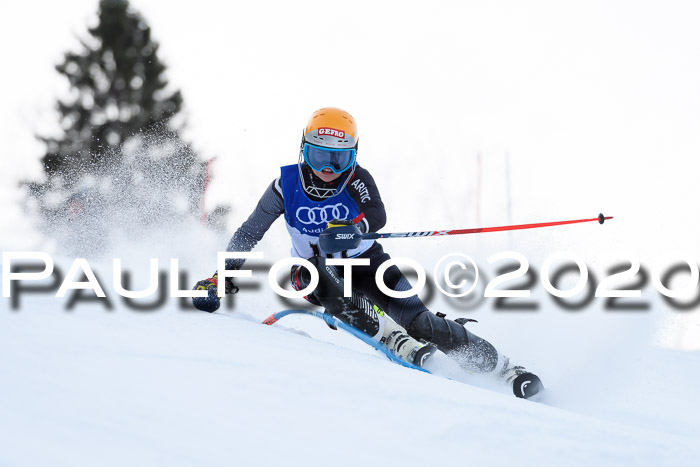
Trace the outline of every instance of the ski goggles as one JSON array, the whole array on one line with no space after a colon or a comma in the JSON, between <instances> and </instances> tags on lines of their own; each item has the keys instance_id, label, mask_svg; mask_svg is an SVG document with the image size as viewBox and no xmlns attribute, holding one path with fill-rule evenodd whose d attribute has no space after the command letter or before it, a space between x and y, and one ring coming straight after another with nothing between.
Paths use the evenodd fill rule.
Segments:
<instances>
[{"instance_id":1,"label":"ski goggles","mask_svg":"<svg viewBox=\"0 0 700 467\"><path fill-rule=\"evenodd\" d=\"M313 145L309 143L304 143L303 156L305 161L312 169L320 172L326 168L337 174L343 172L350 168L355 161L356 149L341 149L325 148Z\"/></svg>"}]
</instances>

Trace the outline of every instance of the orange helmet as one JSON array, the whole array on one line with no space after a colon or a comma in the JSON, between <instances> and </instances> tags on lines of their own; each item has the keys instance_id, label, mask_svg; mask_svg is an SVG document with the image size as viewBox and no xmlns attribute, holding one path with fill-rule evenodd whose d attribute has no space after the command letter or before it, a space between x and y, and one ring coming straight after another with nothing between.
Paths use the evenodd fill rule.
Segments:
<instances>
[{"instance_id":1,"label":"orange helmet","mask_svg":"<svg viewBox=\"0 0 700 467\"><path fill-rule=\"evenodd\" d=\"M312 115L304 129L299 156L298 166L300 179L305 192L315 198L326 199L340 194L353 176L356 168L356 154L358 146L358 137L357 126L353 117L347 112L337 108L327 107L315 111ZM302 168L307 161L309 165L306 170L307 176L312 173L311 169L316 166L318 171L323 167L328 167L336 173L343 173L343 177L335 188L318 186L311 180L305 180L304 170ZM319 157L317 166L313 161L315 156ZM310 154L310 160L306 161L307 150Z\"/></svg>"},{"instance_id":2,"label":"orange helmet","mask_svg":"<svg viewBox=\"0 0 700 467\"><path fill-rule=\"evenodd\" d=\"M358 137L357 126L353 117L347 112L337 108L329 107L320 109L314 112L308 122L304 130L304 141L318 146L331 148L344 149L352 149L357 147Z\"/></svg>"}]
</instances>

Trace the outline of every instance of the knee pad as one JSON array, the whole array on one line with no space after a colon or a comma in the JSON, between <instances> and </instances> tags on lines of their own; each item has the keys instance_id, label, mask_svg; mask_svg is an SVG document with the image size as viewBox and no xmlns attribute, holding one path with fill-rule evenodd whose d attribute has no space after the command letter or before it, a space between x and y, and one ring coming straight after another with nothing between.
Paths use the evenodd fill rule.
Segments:
<instances>
[{"instance_id":1,"label":"knee pad","mask_svg":"<svg viewBox=\"0 0 700 467\"><path fill-rule=\"evenodd\" d=\"M326 264L325 258L314 256L308 260L317 270L319 278L318 284L313 292L303 298L316 305L323 306L329 313L334 314L344 308L344 302L350 300L344 300L344 282L342 277L334 266ZM292 267L291 283L293 288L298 291L307 287L311 282L311 273L307 268L296 265Z\"/></svg>"},{"instance_id":2,"label":"knee pad","mask_svg":"<svg viewBox=\"0 0 700 467\"><path fill-rule=\"evenodd\" d=\"M449 355L458 362L466 369L477 372L486 373L493 371L498 363L498 352L492 344L467 330L464 325L445 318L444 315L436 315L429 311L424 311L413 320L407 330L412 337L436 344L439 349Z\"/></svg>"},{"instance_id":3,"label":"knee pad","mask_svg":"<svg viewBox=\"0 0 700 467\"><path fill-rule=\"evenodd\" d=\"M293 265L291 271L291 285L294 290L299 291L304 289L310 284L311 280L311 275L309 271L305 268L298 265ZM316 306L322 306L318 299L315 296L315 291L304 297L304 299Z\"/></svg>"},{"instance_id":4,"label":"knee pad","mask_svg":"<svg viewBox=\"0 0 700 467\"><path fill-rule=\"evenodd\" d=\"M314 256L308 260L317 270L319 277L319 281L315 290L305 297L311 303L321 306L325 306L331 302L336 301L343 298L344 286L343 278L338 272L335 266L327 265L324 257ZM292 269L292 273L291 280L293 288L298 291L307 287L311 282L311 274L307 268L296 265Z\"/></svg>"}]
</instances>

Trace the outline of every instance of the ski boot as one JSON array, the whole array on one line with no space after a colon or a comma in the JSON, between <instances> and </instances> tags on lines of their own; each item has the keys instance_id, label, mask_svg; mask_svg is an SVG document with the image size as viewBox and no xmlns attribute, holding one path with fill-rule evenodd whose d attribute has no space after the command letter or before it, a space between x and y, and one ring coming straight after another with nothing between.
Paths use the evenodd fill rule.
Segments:
<instances>
[{"instance_id":1,"label":"ski boot","mask_svg":"<svg viewBox=\"0 0 700 467\"><path fill-rule=\"evenodd\" d=\"M363 295L353 291L351 297L347 298L343 297L343 302L340 308L333 306L336 302L327 302L332 306L326 308L326 312L333 314L344 322L350 323L387 347L392 354L402 361L421 367L439 350L436 345L430 343L424 344L409 335L406 330Z\"/></svg>"},{"instance_id":2,"label":"ski boot","mask_svg":"<svg viewBox=\"0 0 700 467\"><path fill-rule=\"evenodd\" d=\"M383 343L391 353L402 361L422 367L437 350L436 346L432 344L424 344L409 335L405 329L398 324L365 296L353 291L351 297L343 297L344 281L334 266L326 266L324 257L313 257L308 260L316 267L319 273L319 282L317 288L305 298L311 303L322 306L328 314L333 316L368 335L372 340ZM302 290L310 283L310 275L306 269L295 267L292 271L292 285L295 290Z\"/></svg>"},{"instance_id":3,"label":"ski boot","mask_svg":"<svg viewBox=\"0 0 700 467\"><path fill-rule=\"evenodd\" d=\"M396 323L388 316L382 313L384 320L385 320L383 334L380 342L386 345L391 352L400 359L406 362L411 363L419 367L423 367L426 362L433 356L438 349L436 345L430 343L426 344L421 343L406 333L406 330Z\"/></svg>"},{"instance_id":4,"label":"ski boot","mask_svg":"<svg viewBox=\"0 0 700 467\"><path fill-rule=\"evenodd\" d=\"M498 375L501 380L511 385L514 395L520 398L529 399L541 392L544 388L543 384L538 376L528 371L521 366L510 365L510 361L508 357L504 357L504 364L502 369Z\"/></svg>"},{"instance_id":5,"label":"ski boot","mask_svg":"<svg viewBox=\"0 0 700 467\"><path fill-rule=\"evenodd\" d=\"M489 342L466 329L465 324L473 320L462 318L454 320L447 319L445 314L439 312L435 314L429 311L425 311L416 317L408 327L410 334L418 339L436 344L438 348L455 361L466 371L471 374L483 374L496 375L500 379L511 385L514 395L521 398L530 398L543 389L542 381L538 377L521 366L511 366L508 358L503 355Z\"/></svg>"}]
</instances>

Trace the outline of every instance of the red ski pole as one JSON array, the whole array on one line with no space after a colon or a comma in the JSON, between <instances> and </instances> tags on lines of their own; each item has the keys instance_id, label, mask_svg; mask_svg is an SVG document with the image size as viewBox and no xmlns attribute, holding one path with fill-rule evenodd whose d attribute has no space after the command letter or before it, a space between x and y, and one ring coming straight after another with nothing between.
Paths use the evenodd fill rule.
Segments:
<instances>
[{"instance_id":1,"label":"red ski pole","mask_svg":"<svg viewBox=\"0 0 700 467\"><path fill-rule=\"evenodd\" d=\"M463 229L422 231L394 233L384 233L372 232L361 234L357 234L357 227L352 225L338 227L322 232L319 239L321 247L328 253L334 253L355 248L359 245L361 240L365 239L370 240L388 238L407 238L441 236L471 234L504 231L529 229L587 222L597 221L601 224L613 217L600 214L595 218L582 219L539 223Z\"/></svg>"},{"instance_id":2,"label":"red ski pole","mask_svg":"<svg viewBox=\"0 0 700 467\"><path fill-rule=\"evenodd\" d=\"M612 219L611 215L607 217L601 214L596 218L583 219L538 223L490 227L433 231L410 232L394 233L380 233L374 232L362 234L362 239L400 238L407 237L422 237L469 234L516 230L529 229L569 224L598 221L601 225L606 220Z\"/></svg>"}]
</instances>

